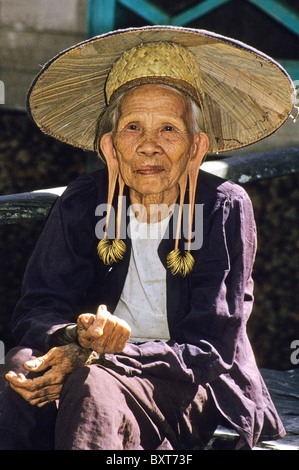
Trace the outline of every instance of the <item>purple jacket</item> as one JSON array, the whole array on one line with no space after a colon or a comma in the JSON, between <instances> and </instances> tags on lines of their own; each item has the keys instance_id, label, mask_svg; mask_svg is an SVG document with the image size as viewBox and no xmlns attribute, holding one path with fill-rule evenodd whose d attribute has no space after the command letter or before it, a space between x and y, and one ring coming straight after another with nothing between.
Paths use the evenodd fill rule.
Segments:
<instances>
[{"instance_id":1,"label":"purple jacket","mask_svg":"<svg viewBox=\"0 0 299 470\"><path fill-rule=\"evenodd\" d=\"M196 204L203 204L203 243L200 249L191 252L196 260L192 274L183 278L178 275L174 276L167 269L167 315L171 340L166 343L161 341L127 345L122 354L106 355L105 364L111 367L120 368L128 374L151 374L177 381L185 381L201 384L208 384L218 409L251 448L259 439L283 437L285 432L256 364L246 331L246 325L252 309L253 293L252 269L256 250L256 231L251 202L246 192L238 185L200 171L196 196ZM94 230L99 219L95 214L96 207L107 201L107 174L105 169L94 173L80 177L69 185L54 207L26 270L22 297L16 307L13 317L13 332L19 344L45 351L51 346L55 333L65 325L76 322L77 315L84 312L95 312L98 304L106 304L112 314L121 295L129 265L131 242L126 238L127 249L124 259L110 267L105 266L99 259L96 252L97 240ZM174 248L172 219L169 228L170 239L163 239L158 250L159 257L166 269L166 256Z\"/></svg>"}]
</instances>

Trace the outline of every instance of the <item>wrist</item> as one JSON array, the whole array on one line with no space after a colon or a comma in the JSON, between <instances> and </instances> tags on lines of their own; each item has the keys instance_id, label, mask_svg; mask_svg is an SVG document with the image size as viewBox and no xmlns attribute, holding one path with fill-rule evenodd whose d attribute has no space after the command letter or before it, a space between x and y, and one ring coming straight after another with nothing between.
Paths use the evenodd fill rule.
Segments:
<instances>
[{"instance_id":1,"label":"wrist","mask_svg":"<svg viewBox=\"0 0 299 470\"><path fill-rule=\"evenodd\" d=\"M77 343L78 345L77 336L77 325L75 324L69 324L65 326L58 329L49 336L49 339L47 345L48 349L51 349L53 347L66 345L72 343Z\"/></svg>"},{"instance_id":2,"label":"wrist","mask_svg":"<svg viewBox=\"0 0 299 470\"><path fill-rule=\"evenodd\" d=\"M67 325L64 329L63 336L64 340L68 343L78 343L77 335L78 327L77 329L77 324L69 324L71 325Z\"/></svg>"}]
</instances>

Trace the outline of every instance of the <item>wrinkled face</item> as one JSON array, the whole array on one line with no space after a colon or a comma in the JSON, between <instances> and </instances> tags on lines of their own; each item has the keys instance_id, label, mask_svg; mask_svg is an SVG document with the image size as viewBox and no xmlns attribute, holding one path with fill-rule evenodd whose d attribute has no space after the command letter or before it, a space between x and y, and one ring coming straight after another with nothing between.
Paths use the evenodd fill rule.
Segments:
<instances>
[{"instance_id":1,"label":"wrinkled face","mask_svg":"<svg viewBox=\"0 0 299 470\"><path fill-rule=\"evenodd\" d=\"M116 132L113 138L113 142L119 165L120 172L126 185L136 192L145 196L164 193L175 188L180 177L185 170L191 155L194 153L195 141L191 133L191 117L189 107L183 97L174 91L155 85L141 85L124 97L121 106L121 113Z\"/></svg>"}]
</instances>

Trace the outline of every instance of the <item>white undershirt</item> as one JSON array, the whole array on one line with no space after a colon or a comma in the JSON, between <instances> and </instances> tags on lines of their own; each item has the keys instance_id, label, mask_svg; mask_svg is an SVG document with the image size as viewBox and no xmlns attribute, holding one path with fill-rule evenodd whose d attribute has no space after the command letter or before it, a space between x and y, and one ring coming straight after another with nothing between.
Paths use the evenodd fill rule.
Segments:
<instances>
[{"instance_id":1,"label":"white undershirt","mask_svg":"<svg viewBox=\"0 0 299 470\"><path fill-rule=\"evenodd\" d=\"M160 260L157 252L159 245L168 225L170 216L157 223L148 224L139 222L131 210L130 215L130 222L128 228L132 243L131 257L128 272L122 293L114 314L123 319L129 324L132 330L130 340L132 342L143 342L151 340L169 340L169 333L167 320L166 297L166 271Z\"/></svg>"}]
</instances>

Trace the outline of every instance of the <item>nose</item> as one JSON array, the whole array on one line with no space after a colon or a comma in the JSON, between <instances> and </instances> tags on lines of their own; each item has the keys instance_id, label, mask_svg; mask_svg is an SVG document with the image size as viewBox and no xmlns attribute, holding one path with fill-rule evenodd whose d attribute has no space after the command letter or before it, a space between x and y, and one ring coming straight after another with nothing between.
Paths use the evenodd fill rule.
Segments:
<instances>
[{"instance_id":1,"label":"nose","mask_svg":"<svg viewBox=\"0 0 299 470\"><path fill-rule=\"evenodd\" d=\"M151 131L149 131L144 133L139 144L137 148L137 151L138 155L142 156L153 157L158 155L161 154L162 150L160 145L158 141L158 137L155 132Z\"/></svg>"}]
</instances>

